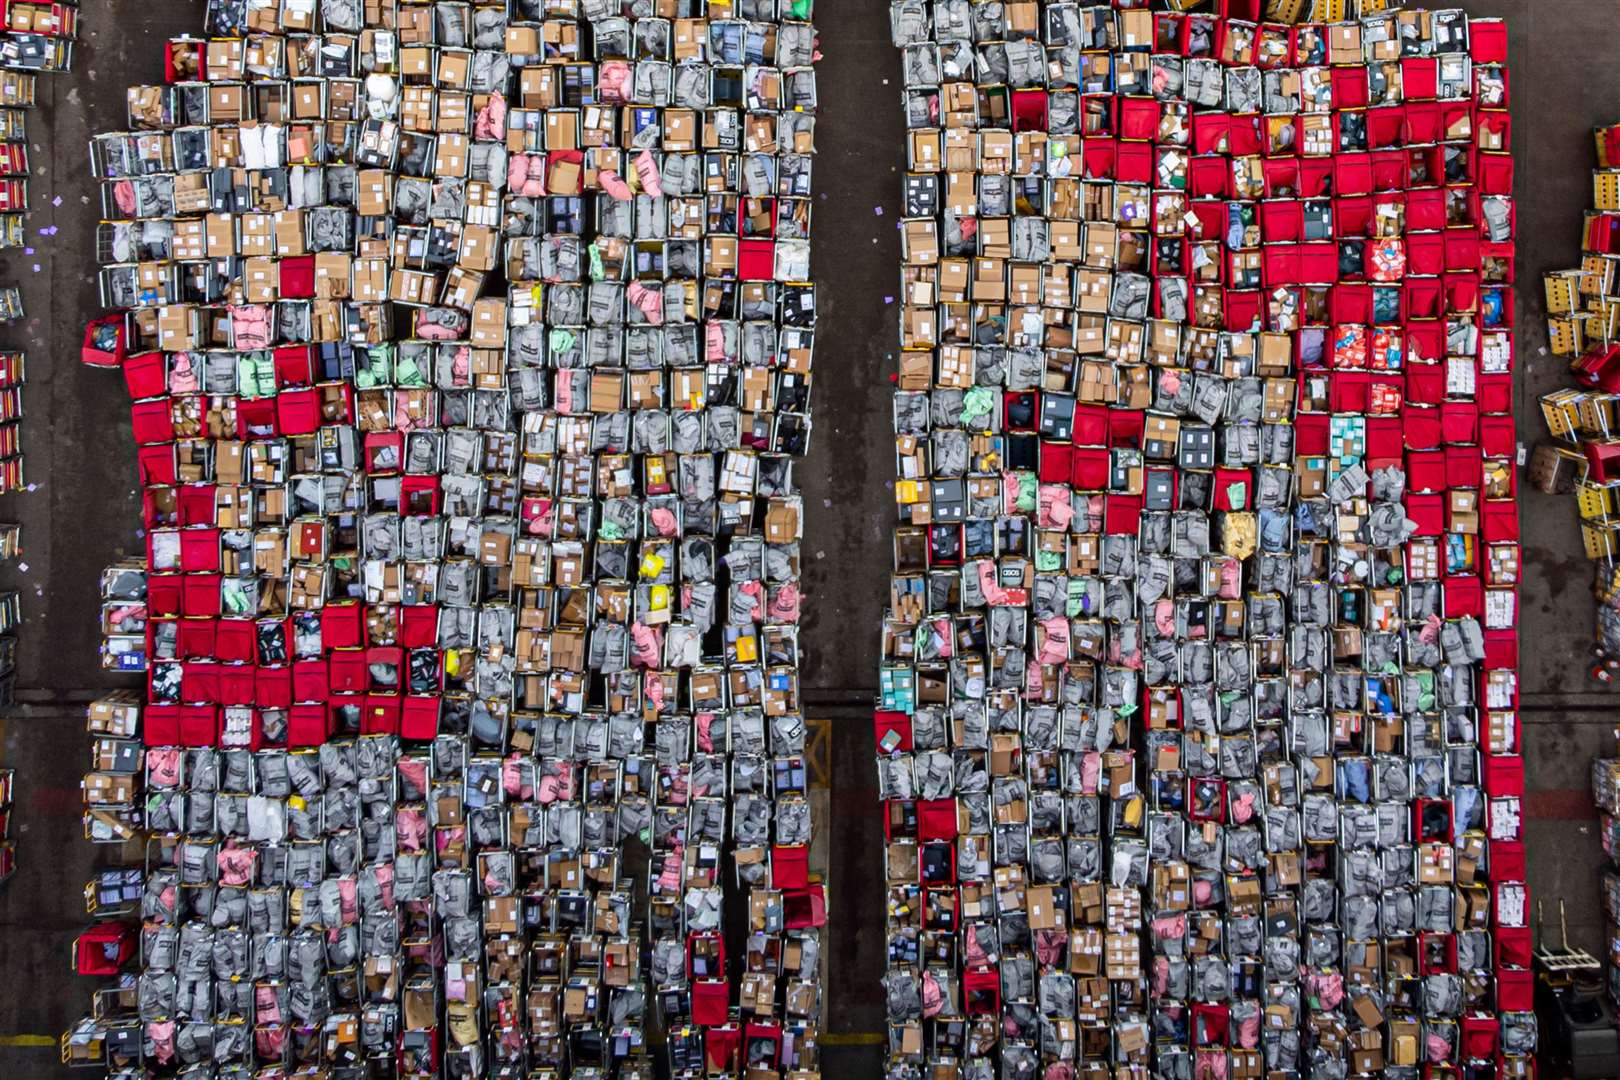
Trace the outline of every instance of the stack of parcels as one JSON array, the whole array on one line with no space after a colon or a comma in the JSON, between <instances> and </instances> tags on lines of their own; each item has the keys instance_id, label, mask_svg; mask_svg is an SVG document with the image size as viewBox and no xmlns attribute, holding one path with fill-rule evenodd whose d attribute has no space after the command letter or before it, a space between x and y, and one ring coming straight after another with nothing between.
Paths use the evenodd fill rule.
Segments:
<instances>
[{"instance_id":1,"label":"stack of parcels","mask_svg":"<svg viewBox=\"0 0 1620 1080\"><path fill-rule=\"evenodd\" d=\"M26 110L36 105L35 70L66 70L71 57L72 41L76 35L78 10L75 3L53 3L34 0L0 0L0 249L26 246L25 216L28 209L29 151L26 128ZM0 460L17 457L16 431L5 422L20 416L20 405L13 400L22 380L21 353L0 353L0 390L7 398L0 428ZM22 317L21 293L17 286L0 287L0 321L11 321ZM20 459L0 465L0 493L20 486Z\"/></svg>"},{"instance_id":2,"label":"stack of parcels","mask_svg":"<svg viewBox=\"0 0 1620 1080\"><path fill-rule=\"evenodd\" d=\"M816 92L810 0L209 1L207 38L168 42L165 83L129 91L130 132L97 137L91 154L104 188L101 289L115 313L86 332L85 360L121 369L130 390L146 526L144 828L163 854L149 880L140 1000L146 1066L365 1068L369 1075L651 1076L649 1029L659 1028L672 1075L815 1076L824 891L808 868L811 828L798 683L801 508L792 466L807 445L817 295L808 277Z\"/></svg>"},{"instance_id":3,"label":"stack of parcels","mask_svg":"<svg viewBox=\"0 0 1620 1080\"><path fill-rule=\"evenodd\" d=\"M1568 358L1576 384L1542 396L1541 407L1548 429L1558 442L1538 446L1531 459L1530 479L1541 490L1555 494L1574 493L1586 556L1596 561L1594 590L1599 602L1596 637L1603 652L1620 656L1620 577L1616 577L1616 558L1620 553L1620 418L1615 409L1620 400L1620 124L1595 130L1598 168L1593 172L1593 208L1585 215L1580 268L1545 273L1543 281L1548 314L1547 335L1552 353Z\"/></svg>"},{"instance_id":4,"label":"stack of parcels","mask_svg":"<svg viewBox=\"0 0 1620 1080\"><path fill-rule=\"evenodd\" d=\"M35 75L0 68L0 179L0 204L0 249L23 247L27 241L24 219L27 208L27 184L25 178L29 170L24 110L35 105Z\"/></svg>"},{"instance_id":5,"label":"stack of parcels","mask_svg":"<svg viewBox=\"0 0 1620 1080\"><path fill-rule=\"evenodd\" d=\"M0 0L0 67L23 71L61 72L70 70L79 12L77 0Z\"/></svg>"},{"instance_id":6,"label":"stack of parcels","mask_svg":"<svg viewBox=\"0 0 1620 1080\"><path fill-rule=\"evenodd\" d=\"M140 738L141 697L133 691L119 691L95 700L88 708L86 727L92 741L91 766L81 785L84 805L83 828L85 839L93 843L118 844L140 839L144 831L144 809L141 804L144 780L144 754Z\"/></svg>"},{"instance_id":7,"label":"stack of parcels","mask_svg":"<svg viewBox=\"0 0 1620 1080\"><path fill-rule=\"evenodd\" d=\"M24 487L23 461L20 438L20 424L23 414L22 389L26 376L26 354L16 350L0 350L0 494L16 492Z\"/></svg>"},{"instance_id":8,"label":"stack of parcels","mask_svg":"<svg viewBox=\"0 0 1620 1080\"><path fill-rule=\"evenodd\" d=\"M25 105L31 105L33 101L17 102L5 90L21 89L19 84L25 79L31 91L33 76L2 73L0 78L6 85L0 88L0 216L21 215L29 209L27 176L30 171L27 140ZM13 307L18 301L7 300L5 308ZM10 318L9 311L0 311L0 315Z\"/></svg>"},{"instance_id":9,"label":"stack of parcels","mask_svg":"<svg viewBox=\"0 0 1620 1080\"><path fill-rule=\"evenodd\" d=\"M102 643L100 649L101 666L105 671L145 672L147 668L147 577L145 560L128 559L103 570L101 581L101 621Z\"/></svg>"},{"instance_id":10,"label":"stack of parcels","mask_svg":"<svg viewBox=\"0 0 1620 1080\"><path fill-rule=\"evenodd\" d=\"M0 708L13 705L16 671L17 630L21 620L20 596L14 591L0 595ZM0 563L17 561L21 553L21 525L13 523L0 523Z\"/></svg>"},{"instance_id":11,"label":"stack of parcels","mask_svg":"<svg viewBox=\"0 0 1620 1080\"><path fill-rule=\"evenodd\" d=\"M1593 759L1591 770L1593 797L1599 813L1601 840L1610 864L1604 869L1601 886L1604 913L1606 921L1604 966L1606 987L1612 1001L1620 1002L1620 756Z\"/></svg>"},{"instance_id":12,"label":"stack of parcels","mask_svg":"<svg viewBox=\"0 0 1620 1080\"><path fill-rule=\"evenodd\" d=\"M1515 629L1519 552L1513 476L1513 211L1504 25L1451 12L1376 13L1330 25L1259 22L1261 3L1232 0L1219 16L1057 3L898 0L891 8L910 144L904 199L900 375L894 402L898 516L875 736L887 834L889 1077L1529 1076L1535 1043L1523 841Z\"/></svg>"},{"instance_id":13,"label":"stack of parcels","mask_svg":"<svg viewBox=\"0 0 1620 1080\"><path fill-rule=\"evenodd\" d=\"M28 210L28 115L11 96L10 92L16 85L12 79L27 79L30 87L35 76L20 76L10 71L0 71L0 112L0 220L16 219L20 241L24 210ZM23 317L23 291L15 285L0 286L0 322L12 322ZM0 248L13 245L5 242L5 230L0 230Z\"/></svg>"},{"instance_id":14,"label":"stack of parcels","mask_svg":"<svg viewBox=\"0 0 1620 1080\"><path fill-rule=\"evenodd\" d=\"M28 197L29 150L27 141L26 110L35 104L35 75L11 70L0 70L0 250L26 245L25 216L29 206ZM0 495L24 488L23 467L19 427L23 413L22 388L26 375L26 355L21 350L0 350ZM70 27L78 9L68 4L13 3L0 2L0 27L15 29L32 24L34 16L18 9L55 8L65 13ZM0 289L0 322L22 317L20 291L13 286ZM0 66L17 67L13 51L19 34L0 32Z\"/></svg>"},{"instance_id":15,"label":"stack of parcels","mask_svg":"<svg viewBox=\"0 0 1620 1080\"><path fill-rule=\"evenodd\" d=\"M0 883L4 883L15 872L16 860L15 844L11 835L10 820L13 806L15 775L13 769L0 769Z\"/></svg>"}]
</instances>

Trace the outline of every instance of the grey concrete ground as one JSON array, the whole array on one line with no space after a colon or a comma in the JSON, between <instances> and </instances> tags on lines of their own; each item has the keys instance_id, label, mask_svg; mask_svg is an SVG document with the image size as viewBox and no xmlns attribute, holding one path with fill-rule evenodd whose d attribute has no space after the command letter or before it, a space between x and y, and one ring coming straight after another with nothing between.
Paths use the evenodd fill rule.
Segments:
<instances>
[{"instance_id":1,"label":"grey concrete ground","mask_svg":"<svg viewBox=\"0 0 1620 1080\"><path fill-rule=\"evenodd\" d=\"M27 990L0 995L0 1076L22 1080L64 1074L55 1047L33 1045L39 1036L58 1036L87 1009L95 981L70 975L70 944L86 921L82 889L97 865L112 854L85 843L80 830L78 784L88 755L80 703L94 691L128 681L106 677L97 668L99 568L140 549L135 532L140 523L126 394L119 375L83 369L77 358L84 322L97 312L94 239L100 204L99 188L89 175L87 141L92 132L124 127L126 85L162 81L162 40L202 30L202 4L193 0L88 0L81 4L81 36L72 73L38 77L38 105L27 117L31 165L29 239L35 253L0 252L0 281L21 284L27 318L22 326L0 327L0 343L29 351L23 438L26 478L36 489L0 499L0 519L22 522L26 570L9 563L0 576L0 588L20 590L26 620L19 655L18 686L35 705L13 711L4 722L0 753L20 777L13 826L19 849L20 872L0 889L0 985Z\"/></svg>"},{"instance_id":2,"label":"grey concrete ground","mask_svg":"<svg viewBox=\"0 0 1620 1080\"><path fill-rule=\"evenodd\" d=\"M55 1049L27 1045L26 1036L57 1035L86 1007L90 981L68 976L68 947L83 918L80 890L103 853L78 840L77 788L85 747L78 704L112 681L96 670L96 573L135 547L139 510L122 380L77 364L78 337L95 306L92 243L100 194L86 173L88 133L122 126L125 85L160 80L160 41L202 28L200 0L82 0L83 39L72 74L40 78L39 107L29 115L36 254L0 254L0 281L20 280L29 317L26 327L0 328L0 343L30 350L24 446L32 492L0 499L0 519L23 522L26 569L0 568L0 587L21 589L26 615L18 685L29 704L6 719L0 749L19 775L20 872L0 893L0 984L29 991L0 995L0 1077L57 1076ZM875 684L878 612L887 587L892 458L888 414L896 309L898 191L903 151L898 75L881 0L820 0L822 114L816 182L816 271L822 304L813 450L797 472L807 501L806 684L812 714L829 720L832 791L827 817L833 919L825 1062L829 1075L873 1076L881 1021L882 911L880 820L875 799L869 707ZM1620 0L1460 0L1472 14L1509 17L1518 180L1520 429L1528 446L1542 437L1536 397L1562 382L1562 366L1544 350L1539 274L1576 261L1581 215L1590 202L1591 127L1620 118ZM1593 608L1571 500L1526 492L1522 511L1528 583L1523 596L1523 679L1529 783L1530 870L1536 896L1568 899L1572 939L1595 951L1601 948L1602 920L1596 890L1602 860L1587 793L1587 761L1612 745L1617 698L1585 677Z\"/></svg>"}]
</instances>

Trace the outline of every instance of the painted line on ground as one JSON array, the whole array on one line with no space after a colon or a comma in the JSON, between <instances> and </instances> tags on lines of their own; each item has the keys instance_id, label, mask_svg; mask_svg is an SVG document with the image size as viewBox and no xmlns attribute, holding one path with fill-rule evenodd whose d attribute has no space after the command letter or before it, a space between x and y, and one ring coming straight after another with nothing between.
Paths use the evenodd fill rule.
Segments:
<instances>
[{"instance_id":1,"label":"painted line on ground","mask_svg":"<svg viewBox=\"0 0 1620 1080\"><path fill-rule=\"evenodd\" d=\"M58 1039L54 1036L30 1034L0 1036L0 1046L7 1047L20 1047L33 1048L54 1047L58 1046Z\"/></svg>"},{"instance_id":2,"label":"painted line on ground","mask_svg":"<svg viewBox=\"0 0 1620 1080\"><path fill-rule=\"evenodd\" d=\"M877 1032L857 1032L853 1033L825 1033L816 1038L817 1043L822 1046L865 1046L882 1045L885 1039L884 1034Z\"/></svg>"},{"instance_id":3,"label":"painted line on ground","mask_svg":"<svg viewBox=\"0 0 1620 1080\"><path fill-rule=\"evenodd\" d=\"M31 809L39 813L51 816L79 817L84 813L83 791L78 788L52 787L33 788L28 794L28 803Z\"/></svg>"},{"instance_id":4,"label":"painted line on ground","mask_svg":"<svg viewBox=\"0 0 1620 1080\"><path fill-rule=\"evenodd\" d=\"M1591 791L1585 788L1540 790L1527 792L1524 799L1526 817L1535 820L1594 820L1598 815Z\"/></svg>"}]
</instances>

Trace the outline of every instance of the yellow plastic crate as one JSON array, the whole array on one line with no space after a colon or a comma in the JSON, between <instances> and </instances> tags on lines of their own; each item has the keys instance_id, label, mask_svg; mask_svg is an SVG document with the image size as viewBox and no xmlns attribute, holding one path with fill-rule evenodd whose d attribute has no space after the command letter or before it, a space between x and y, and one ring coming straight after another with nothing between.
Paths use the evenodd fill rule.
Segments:
<instances>
[{"instance_id":1,"label":"yellow plastic crate","mask_svg":"<svg viewBox=\"0 0 1620 1080\"><path fill-rule=\"evenodd\" d=\"M1611 489L1602 485L1580 482L1575 485L1575 492L1577 507L1581 517L1587 520L1605 520L1613 509L1613 501Z\"/></svg>"},{"instance_id":2,"label":"yellow plastic crate","mask_svg":"<svg viewBox=\"0 0 1620 1080\"><path fill-rule=\"evenodd\" d=\"M1569 316L1549 318L1548 325L1549 348L1554 355L1568 357L1579 355L1584 351L1583 319L1579 317Z\"/></svg>"},{"instance_id":3,"label":"yellow plastic crate","mask_svg":"<svg viewBox=\"0 0 1620 1080\"><path fill-rule=\"evenodd\" d=\"M1548 429L1555 437L1574 441L1579 419L1578 408L1580 399L1583 395L1577 390L1566 388L1542 396L1541 406Z\"/></svg>"},{"instance_id":4,"label":"yellow plastic crate","mask_svg":"<svg viewBox=\"0 0 1620 1080\"><path fill-rule=\"evenodd\" d=\"M1588 463L1583 453L1565 446L1547 443L1537 447L1530 457L1528 475L1531 483L1539 490L1549 493L1570 492L1574 484L1583 480L1588 473Z\"/></svg>"},{"instance_id":5,"label":"yellow plastic crate","mask_svg":"<svg viewBox=\"0 0 1620 1080\"><path fill-rule=\"evenodd\" d=\"M1581 277L1580 288L1583 294L1603 295L1613 291L1616 269L1616 263L1613 257L1599 253L1587 252L1582 255L1580 266Z\"/></svg>"},{"instance_id":6,"label":"yellow plastic crate","mask_svg":"<svg viewBox=\"0 0 1620 1080\"><path fill-rule=\"evenodd\" d=\"M1620 340L1620 298L1604 296L1590 296L1588 300L1587 311L1583 317L1582 331L1584 346L1605 345Z\"/></svg>"},{"instance_id":7,"label":"yellow plastic crate","mask_svg":"<svg viewBox=\"0 0 1620 1080\"><path fill-rule=\"evenodd\" d=\"M1594 206L1600 210L1613 210L1620 209L1620 171L1604 170L1596 170L1593 175Z\"/></svg>"},{"instance_id":8,"label":"yellow plastic crate","mask_svg":"<svg viewBox=\"0 0 1620 1080\"><path fill-rule=\"evenodd\" d=\"M1544 289L1548 313L1555 315L1566 315L1578 310L1583 275L1581 270L1562 270L1544 274Z\"/></svg>"},{"instance_id":9,"label":"yellow plastic crate","mask_svg":"<svg viewBox=\"0 0 1620 1080\"><path fill-rule=\"evenodd\" d=\"M1614 528L1608 524L1596 523L1583 523L1581 530L1584 550L1588 559L1612 559L1616 552L1616 540Z\"/></svg>"},{"instance_id":10,"label":"yellow plastic crate","mask_svg":"<svg viewBox=\"0 0 1620 1080\"><path fill-rule=\"evenodd\" d=\"M1607 135L1616 125L1612 125L1608 127L1602 127L1595 129L1594 133L1597 155L1597 160L1600 168L1620 168L1620 160L1612 160L1608 153Z\"/></svg>"},{"instance_id":11,"label":"yellow plastic crate","mask_svg":"<svg viewBox=\"0 0 1620 1080\"><path fill-rule=\"evenodd\" d=\"M1577 434L1602 438L1607 438L1614 429L1614 400L1611 395L1589 392L1581 393L1576 405L1577 419Z\"/></svg>"}]
</instances>

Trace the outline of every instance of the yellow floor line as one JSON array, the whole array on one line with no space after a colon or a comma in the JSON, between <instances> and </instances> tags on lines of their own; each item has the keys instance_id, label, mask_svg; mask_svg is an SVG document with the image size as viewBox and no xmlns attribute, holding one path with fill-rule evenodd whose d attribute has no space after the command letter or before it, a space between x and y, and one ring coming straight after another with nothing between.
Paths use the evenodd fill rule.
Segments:
<instances>
[{"instance_id":1,"label":"yellow floor line","mask_svg":"<svg viewBox=\"0 0 1620 1080\"><path fill-rule=\"evenodd\" d=\"M818 1044L825 1046L860 1046L881 1045L884 1041L884 1034L876 1032L857 1032L855 1033L828 1033L820 1035L817 1039Z\"/></svg>"},{"instance_id":2,"label":"yellow floor line","mask_svg":"<svg viewBox=\"0 0 1620 1080\"><path fill-rule=\"evenodd\" d=\"M11 1047L54 1047L58 1045L58 1041L56 1037L45 1035L24 1034L20 1035L12 1035L0 1036L0 1046Z\"/></svg>"}]
</instances>

